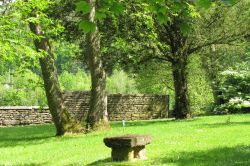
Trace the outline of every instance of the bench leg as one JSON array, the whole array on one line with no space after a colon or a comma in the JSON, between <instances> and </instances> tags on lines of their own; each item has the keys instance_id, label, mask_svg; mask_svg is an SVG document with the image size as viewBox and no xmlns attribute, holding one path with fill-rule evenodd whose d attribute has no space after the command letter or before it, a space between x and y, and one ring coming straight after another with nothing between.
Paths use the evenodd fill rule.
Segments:
<instances>
[{"instance_id":1,"label":"bench leg","mask_svg":"<svg viewBox=\"0 0 250 166\"><path fill-rule=\"evenodd\" d=\"M142 160L146 160L147 159L146 155L146 151L145 146L136 146L138 147L134 147L134 158Z\"/></svg>"},{"instance_id":2,"label":"bench leg","mask_svg":"<svg viewBox=\"0 0 250 166\"><path fill-rule=\"evenodd\" d=\"M112 155L112 160L115 161L132 161L134 158L134 150L131 148L127 148L123 147L121 148L112 148L111 157Z\"/></svg>"}]
</instances>

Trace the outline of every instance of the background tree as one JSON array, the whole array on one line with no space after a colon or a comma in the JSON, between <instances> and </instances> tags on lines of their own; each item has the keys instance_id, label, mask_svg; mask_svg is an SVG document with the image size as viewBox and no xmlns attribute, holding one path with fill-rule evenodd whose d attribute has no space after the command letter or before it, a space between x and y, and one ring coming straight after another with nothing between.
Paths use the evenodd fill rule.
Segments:
<instances>
[{"instance_id":1,"label":"background tree","mask_svg":"<svg viewBox=\"0 0 250 166\"><path fill-rule=\"evenodd\" d=\"M159 13L157 13L158 22L156 22L156 26L160 44L157 47L162 53L161 59L171 63L172 67L175 91L175 101L174 114L175 118L180 119L187 118L190 114L188 94L187 77L188 73L187 71L187 67L189 56L198 51L202 48L215 44L226 43L230 43L244 36L247 32L247 27L242 22L238 20L239 25L243 25L240 29L234 30L231 27L231 21L227 20L223 23L226 28L219 28L214 25L211 27L211 22L214 22L215 17L210 13L210 17L206 18L204 15L197 13L192 3L182 3L180 2L172 4L170 2L157 3L158 11L162 11ZM218 8L226 8L227 12L232 11L233 8L242 7L245 5L249 5L246 1L232 6L228 6L220 3L210 10L215 11ZM236 10L237 12L232 12L230 17L236 17L243 16L247 14L247 10L244 12L240 12L243 10ZM170 13L166 13L167 9L166 7L172 9ZM205 33L210 30L213 29L213 33L209 34ZM203 12L208 14L210 12L204 11L200 11ZM167 17L161 17L167 14ZM168 20L162 18L164 18L171 18ZM215 29L220 30L218 31L214 31ZM179 6L179 8L175 7ZM203 22L202 24L201 19Z\"/></svg>"}]
</instances>

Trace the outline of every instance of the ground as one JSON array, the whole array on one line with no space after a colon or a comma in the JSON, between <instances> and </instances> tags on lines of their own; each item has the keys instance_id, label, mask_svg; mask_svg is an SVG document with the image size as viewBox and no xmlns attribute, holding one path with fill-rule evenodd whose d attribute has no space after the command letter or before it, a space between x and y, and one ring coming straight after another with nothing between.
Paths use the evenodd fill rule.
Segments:
<instances>
[{"instance_id":1,"label":"ground","mask_svg":"<svg viewBox=\"0 0 250 166\"><path fill-rule=\"evenodd\" d=\"M9 165L14 166L25 165L56 165L60 166L67 165L141 165L161 165L186 166L193 165L212 166L216 165L221 166L225 165L229 166L234 165L241 166L246 165L250 165L250 114L244 114L240 115L211 116L203 117L199 117L186 121L176 121L169 119L148 121L132 122L127 122L124 132L122 128L121 122L116 122L112 123L112 130L103 132L98 132L86 135L55 137L55 130L53 125L45 125L16 127L0 128L0 165ZM152 143L146 147L149 160L129 163L114 163L110 161L110 155L111 149L104 146L103 139L105 137L127 134L148 134L152 135L153 139Z\"/></svg>"}]
</instances>

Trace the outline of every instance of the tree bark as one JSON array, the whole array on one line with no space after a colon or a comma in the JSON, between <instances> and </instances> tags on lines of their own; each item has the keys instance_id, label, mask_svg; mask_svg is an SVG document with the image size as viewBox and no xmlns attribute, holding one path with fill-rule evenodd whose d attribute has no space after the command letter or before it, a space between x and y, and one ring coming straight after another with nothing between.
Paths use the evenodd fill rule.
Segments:
<instances>
[{"instance_id":1,"label":"tree bark","mask_svg":"<svg viewBox=\"0 0 250 166\"><path fill-rule=\"evenodd\" d=\"M63 102L62 94L60 88L57 76L57 71L54 62L54 57L51 51L51 47L48 38L45 37L41 27L39 24L36 24L31 22L29 23L30 29L36 36L38 36L42 38L40 39L36 39L34 42L37 51L39 52L44 51L45 55L43 57L39 58L40 65L41 67L45 90L49 108L51 114L56 128L56 135L59 136L63 135L66 133L78 133L83 131L83 129L80 123L70 116L70 115L66 108L64 107Z\"/></svg>"},{"instance_id":2,"label":"tree bark","mask_svg":"<svg viewBox=\"0 0 250 166\"><path fill-rule=\"evenodd\" d=\"M174 111L173 113L175 118L178 119L185 119L190 117L190 111L188 94L187 77L188 74L187 69L187 56L180 56L183 57L174 62L172 62L173 77L174 81L175 95L175 100Z\"/></svg>"},{"instance_id":3,"label":"tree bark","mask_svg":"<svg viewBox=\"0 0 250 166\"><path fill-rule=\"evenodd\" d=\"M94 32L90 32L86 35L87 43L87 49L89 65L89 68L91 72L91 79L92 83L91 90L90 109L86 120L86 126L87 130L94 130L101 129L105 128L109 126L108 122L107 111L107 104L106 83L106 74L102 64L100 46L100 36L97 24L95 27L95 31ZM88 16L89 21L95 23L96 5L96 0L90 0L88 1L91 7L91 10Z\"/></svg>"}]
</instances>

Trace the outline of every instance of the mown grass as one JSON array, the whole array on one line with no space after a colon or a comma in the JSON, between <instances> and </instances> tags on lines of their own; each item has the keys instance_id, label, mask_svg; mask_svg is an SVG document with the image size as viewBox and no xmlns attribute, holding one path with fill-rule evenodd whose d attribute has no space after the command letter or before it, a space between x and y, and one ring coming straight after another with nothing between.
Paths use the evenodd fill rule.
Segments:
<instances>
[{"instance_id":1,"label":"mown grass","mask_svg":"<svg viewBox=\"0 0 250 166\"><path fill-rule=\"evenodd\" d=\"M234 115L199 117L192 120L182 121L174 121L170 119L163 120L132 122L127 122L125 131L122 130L121 123L112 123L112 130L108 131L92 133L87 135L82 134L77 136L54 137L55 131L53 125L43 125L18 127L0 128L0 165L9 165L13 166L26 165L56 165L60 166L67 165L149 165L162 165L185 166L195 165L210 166L228 166L235 165L239 166L246 165L250 165L250 114ZM153 138L152 144L147 146L147 155L149 159L145 161L134 162L130 163L126 162L121 163L117 162L111 162L110 155L111 150L102 143L104 137L126 134L134 134L150 134Z\"/></svg>"}]
</instances>

